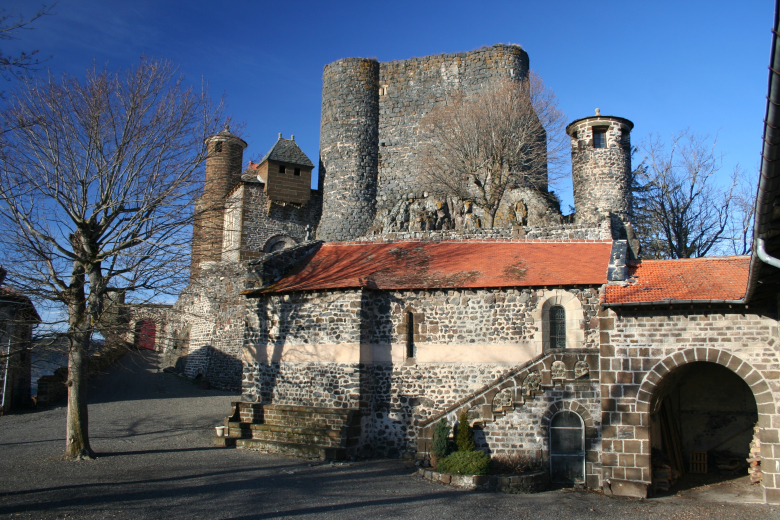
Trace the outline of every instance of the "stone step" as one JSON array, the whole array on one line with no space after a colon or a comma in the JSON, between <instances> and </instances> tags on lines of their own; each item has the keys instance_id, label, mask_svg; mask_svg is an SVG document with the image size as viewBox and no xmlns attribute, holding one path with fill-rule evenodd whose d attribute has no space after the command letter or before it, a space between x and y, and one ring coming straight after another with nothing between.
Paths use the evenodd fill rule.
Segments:
<instances>
[{"instance_id":1,"label":"stone step","mask_svg":"<svg viewBox=\"0 0 780 520\"><path fill-rule=\"evenodd\" d=\"M215 437L214 442L219 445L242 447L249 449L256 449L273 453L313 459L326 460L344 460L347 456L347 452L346 448L336 448L316 446L305 444L287 443L255 439L239 438L235 439L220 437Z\"/></svg>"},{"instance_id":2,"label":"stone step","mask_svg":"<svg viewBox=\"0 0 780 520\"><path fill-rule=\"evenodd\" d=\"M308 444L314 446L331 448L348 447L356 445L359 437L359 428L346 428L336 429L283 426L276 425L229 422L228 427L228 436L231 437L252 439L295 444Z\"/></svg>"}]
</instances>

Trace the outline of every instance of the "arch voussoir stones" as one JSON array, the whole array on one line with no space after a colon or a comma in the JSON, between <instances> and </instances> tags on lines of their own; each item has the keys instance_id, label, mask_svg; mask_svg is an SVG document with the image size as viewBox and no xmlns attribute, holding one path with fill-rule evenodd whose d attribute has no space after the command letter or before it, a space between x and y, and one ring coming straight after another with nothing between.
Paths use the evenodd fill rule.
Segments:
<instances>
[{"instance_id":1,"label":"arch voussoir stones","mask_svg":"<svg viewBox=\"0 0 780 520\"><path fill-rule=\"evenodd\" d=\"M757 403L759 413L773 413L775 399L770 387L763 378L760 372L754 369L750 364L731 353L712 348L706 348L706 355L702 360L703 348L696 348L678 351L660 360L645 376L641 384L636 398L637 406L637 412L645 413L649 412L652 396L657 386L666 374L675 368L691 362L685 360L707 361L721 365L729 369L744 380L751 388Z\"/></svg>"}]
</instances>

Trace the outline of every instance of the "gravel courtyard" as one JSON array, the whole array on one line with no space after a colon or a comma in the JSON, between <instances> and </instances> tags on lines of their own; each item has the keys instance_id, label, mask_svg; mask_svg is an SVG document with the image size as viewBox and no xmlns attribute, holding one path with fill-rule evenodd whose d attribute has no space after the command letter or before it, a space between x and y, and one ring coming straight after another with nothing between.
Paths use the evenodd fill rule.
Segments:
<instances>
[{"instance_id":1,"label":"gravel courtyard","mask_svg":"<svg viewBox=\"0 0 780 520\"><path fill-rule=\"evenodd\" d=\"M58 460L64 446L65 406L0 417L0 518L180 518L235 519L266 518L428 518L613 519L635 518L780 519L780 507L747 502L756 497L738 486L720 488L727 493L704 489L666 498L643 500L605 497L598 493L561 490L532 495L512 495L461 491L410 476L414 469L410 462L386 460L331 464L295 459L242 450L214 448L210 443L213 428L229 411L229 403L238 396L225 392L201 389L178 376L159 372L155 353L128 353L117 366L91 382L90 423L92 446L99 456L96 460L73 463Z\"/></svg>"}]
</instances>

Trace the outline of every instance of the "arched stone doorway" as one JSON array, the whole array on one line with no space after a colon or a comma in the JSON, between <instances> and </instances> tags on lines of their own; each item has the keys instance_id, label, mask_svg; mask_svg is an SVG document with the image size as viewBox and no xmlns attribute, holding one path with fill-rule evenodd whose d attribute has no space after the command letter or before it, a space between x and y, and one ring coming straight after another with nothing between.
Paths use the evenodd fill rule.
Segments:
<instances>
[{"instance_id":1,"label":"arched stone doorway","mask_svg":"<svg viewBox=\"0 0 780 520\"><path fill-rule=\"evenodd\" d=\"M549 443L550 471L551 481L555 483L573 484L585 482L585 442L584 423L581 417L575 412L564 410L555 414L550 422L549 431L550 438Z\"/></svg>"},{"instance_id":2,"label":"arched stone doorway","mask_svg":"<svg viewBox=\"0 0 780 520\"><path fill-rule=\"evenodd\" d=\"M136 348L143 349L154 350L156 341L156 324L151 320L142 320L136 324L135 331L135 339L134 343Z\"/></svg>"},{"instance_id":3,"label":"arched stone doorway","mask_svg":"<svg viewBox=\"0 0 780 520\"><path fill-rule=\"evenodd\" d=\"M747 476L749 450L758 418L758 408L752 389L741 377L725 366L709 361L694 361L676 367L662 377L653 390L649 408L649 423L653 488L656 493L698 485Z\"/></svg>"}]
</instances>

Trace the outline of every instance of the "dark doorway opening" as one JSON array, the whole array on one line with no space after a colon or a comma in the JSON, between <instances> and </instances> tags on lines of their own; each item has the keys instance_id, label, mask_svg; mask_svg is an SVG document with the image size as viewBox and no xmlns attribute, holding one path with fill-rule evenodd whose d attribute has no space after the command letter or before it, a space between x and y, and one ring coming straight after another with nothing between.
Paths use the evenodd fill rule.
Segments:
<instances>
[{"instance_id":1,"label":"dark doorway opening","mask_svg":"<svg viewBox=\"0 0 780 520\"><path fill-rule=\"evenodd\" d=\"M650 432L653 490L655 494L675 493L682 490L729 480L739 480L742 485L749 486L748 461L751 443L754 439L754 431L758 418L756 402L750 387L737 375L724 366L708 362L694 362L680 367L666 375L657 386L651 402Z\"/></svg>"},{"instance_id":2,"label":"dark doorway opening","mask_svg":"<svg viewBox=\"0 0 780 520\"><path fill-rule=\"evenodd\" d=\"M143 349L154 350L156 338L156 324L150 320L144 320L137 323L135 333L135 346L139 349Z\"/></svg>"},{"instance_id":3,"label":"dark doorway opening","mask_svg":"<svg viewBox=\"0 0 780 520\"><path fill-rule=\"evenodd\" d=\"M585 479L585 453L584 424L581 417L577 413L569 411L561 411L552 418L550 425L550 472L552 483L569 484L583 483Z\"/></svg>"}]
</instances>

